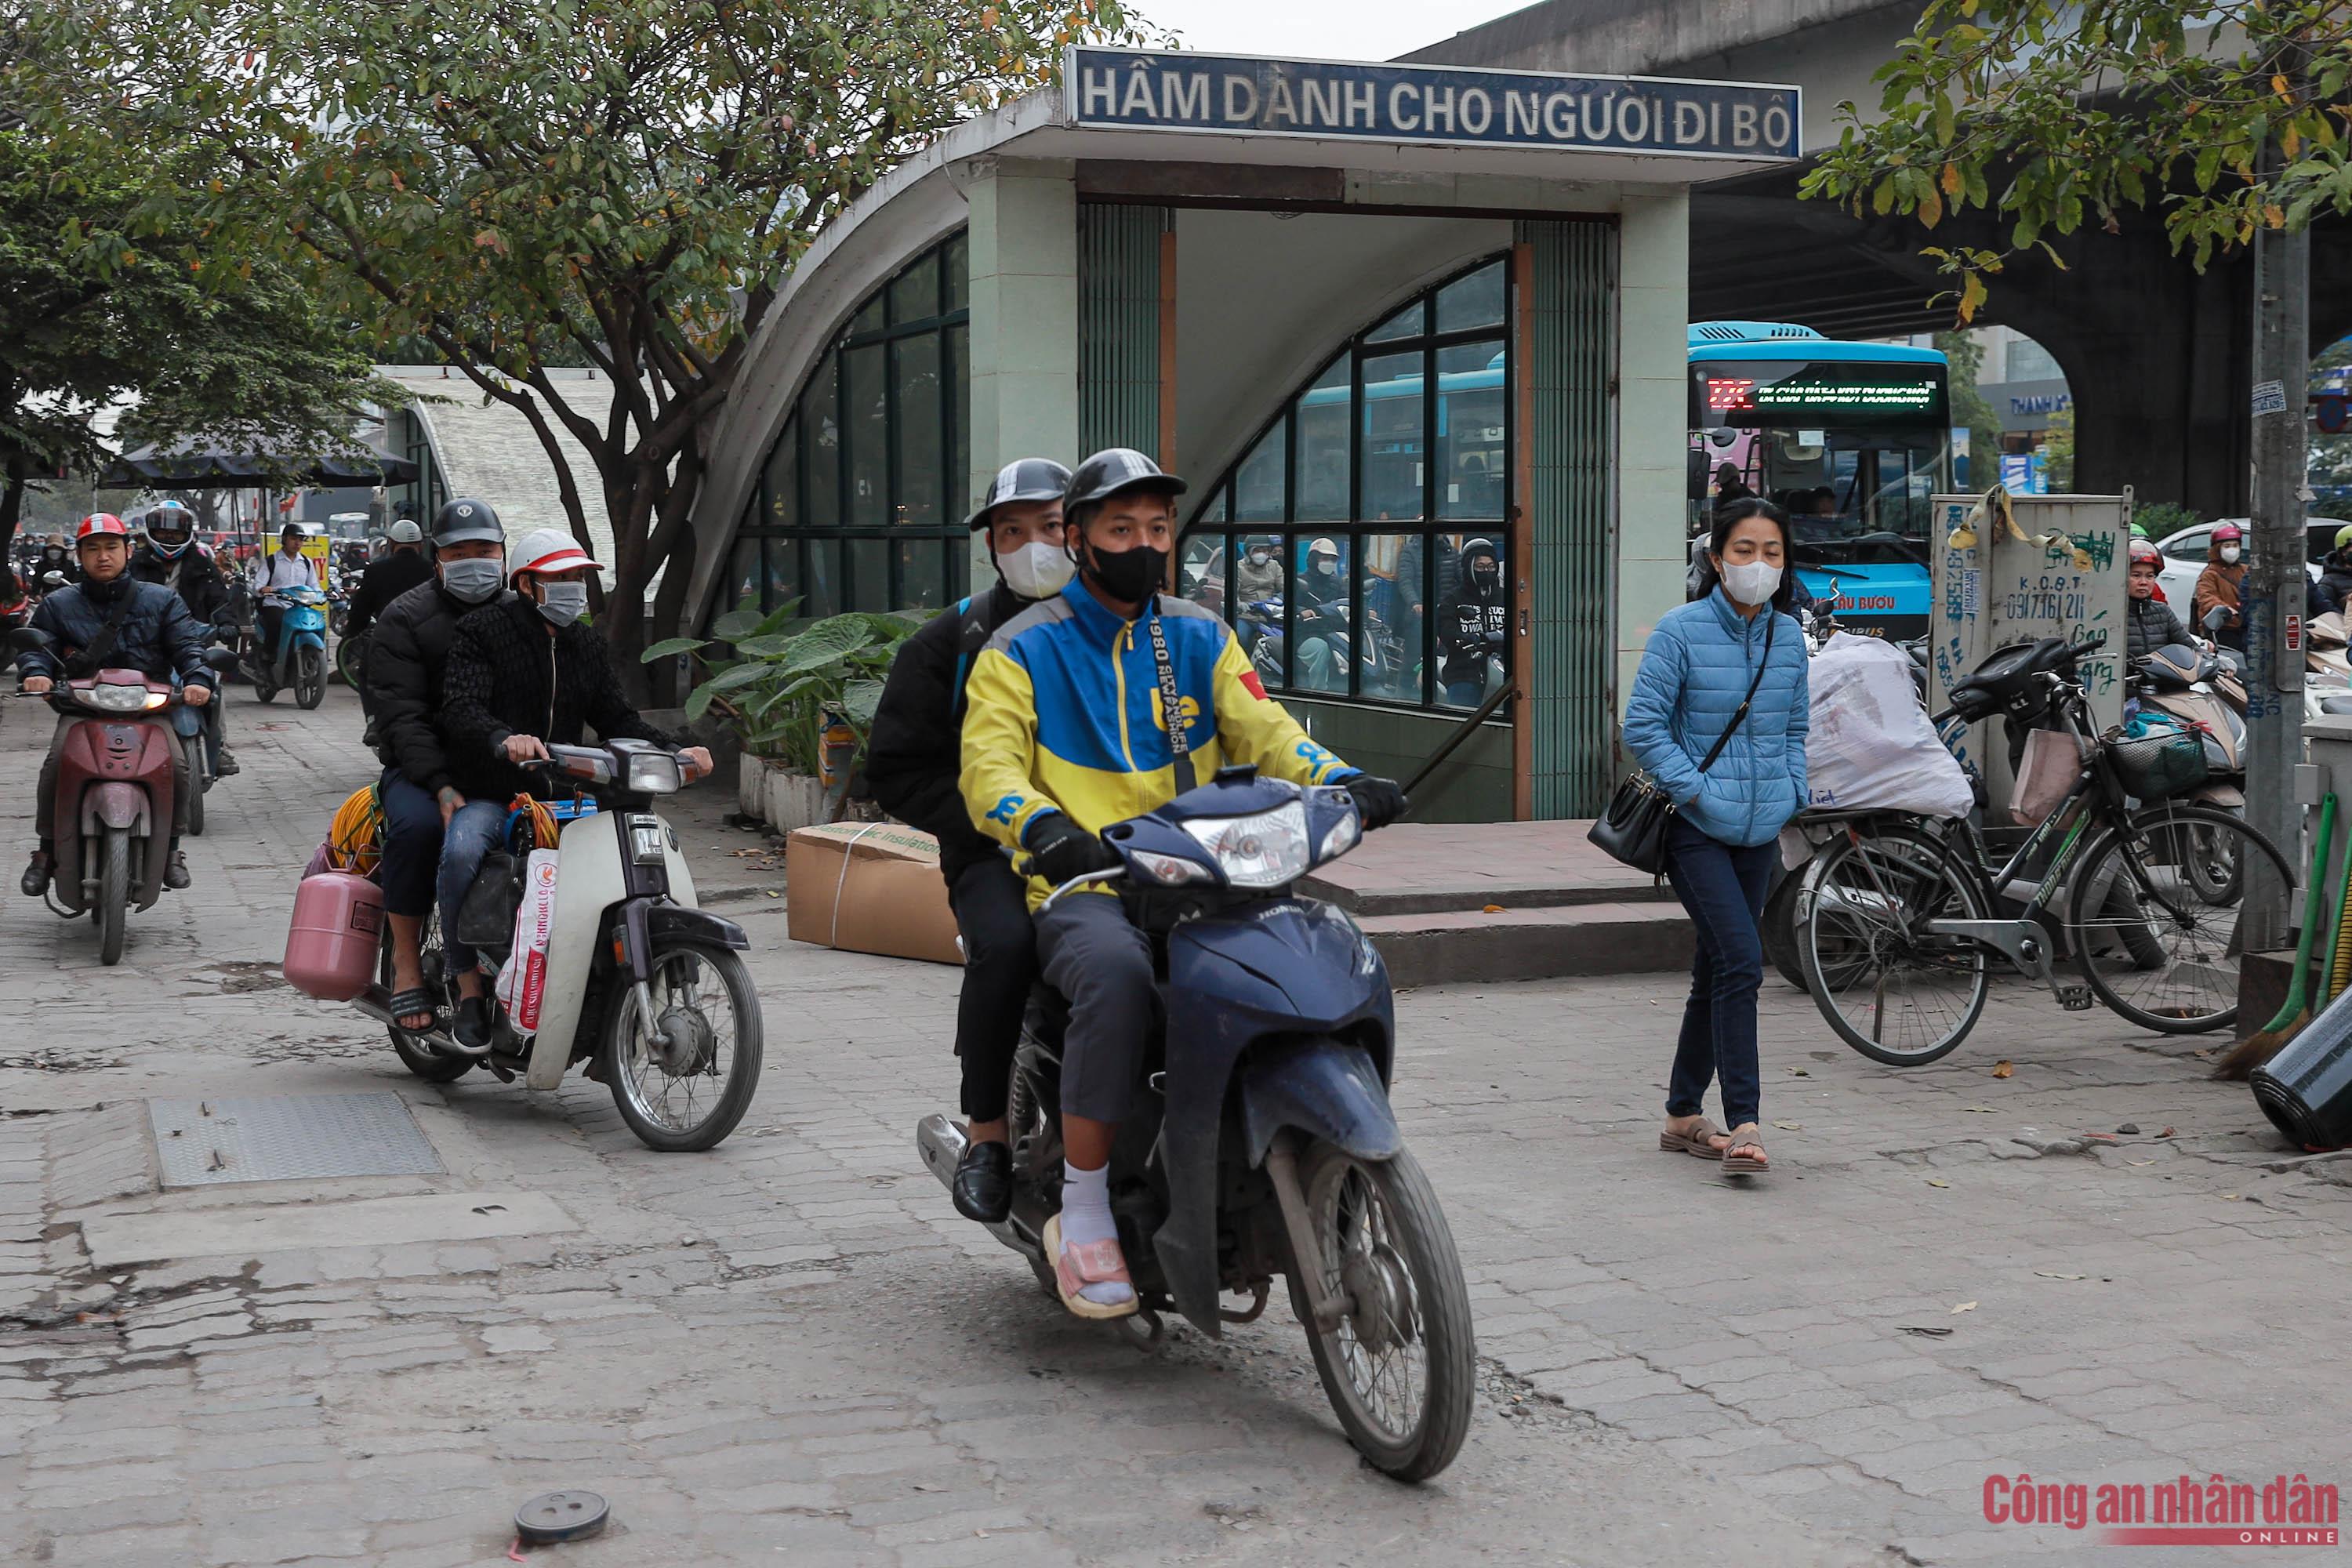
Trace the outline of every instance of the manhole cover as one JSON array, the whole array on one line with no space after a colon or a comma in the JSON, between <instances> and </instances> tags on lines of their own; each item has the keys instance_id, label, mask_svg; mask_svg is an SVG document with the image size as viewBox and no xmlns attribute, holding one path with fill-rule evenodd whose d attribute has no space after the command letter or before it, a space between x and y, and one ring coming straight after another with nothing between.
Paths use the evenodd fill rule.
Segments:
<instances>
[{"instance_id":1,"label":"manhole cover","mask_svg":"<svg viewBox=\"0 0 2352 1568\"><path fill-rule=\"evenodd\" d=\"M439 1173L445 1169L399 1095L370 1094L150 1100L149 1112L164 1187L335 1177Z\"/></svg>"}]
</instances>

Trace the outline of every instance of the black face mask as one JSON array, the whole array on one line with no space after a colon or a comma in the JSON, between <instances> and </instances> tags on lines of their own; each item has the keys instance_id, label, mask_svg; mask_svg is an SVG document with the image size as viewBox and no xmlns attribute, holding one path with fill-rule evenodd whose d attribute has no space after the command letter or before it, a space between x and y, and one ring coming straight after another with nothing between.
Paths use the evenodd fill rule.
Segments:
<instances>
[{"instance_id":1,"label":"black face mask","mask_svg":"<svg viewBox=\"0 0 2352 1568\"><path fill-rule=\"evenodd\" d=\"M1142 603L1155 595L1165 580L1170 554L1164 550L1142 544L1120 552L1104 552L1088 544L1080 563L1085 576L1101 588L1106 596L1121 603Z\"/></svg>"}]
</instances>

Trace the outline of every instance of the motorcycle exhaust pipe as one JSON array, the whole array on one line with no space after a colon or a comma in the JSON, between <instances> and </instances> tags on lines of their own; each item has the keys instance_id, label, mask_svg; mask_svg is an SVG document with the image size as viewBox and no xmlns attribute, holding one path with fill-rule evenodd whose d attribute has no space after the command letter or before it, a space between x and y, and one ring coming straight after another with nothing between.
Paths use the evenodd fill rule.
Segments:
<instances>
[{"instance_id":1,"label":"motorcycle exhaust pipe","mask_svg":"<svg viewBox=\"0 0 2352 1568\"><path fill-rule=\"evenodd\" d=\"M962 1129L942 1114L933 1113L920 1120L916 1130L916 1145L924 1163L944 1188L951 1191L955 1171L970 1142ZM1034 1260L1043 1259L1042 1243L1016 1220L1009 1220L984 1227L1006 1246Z\"/></svg>"}]
</instances>

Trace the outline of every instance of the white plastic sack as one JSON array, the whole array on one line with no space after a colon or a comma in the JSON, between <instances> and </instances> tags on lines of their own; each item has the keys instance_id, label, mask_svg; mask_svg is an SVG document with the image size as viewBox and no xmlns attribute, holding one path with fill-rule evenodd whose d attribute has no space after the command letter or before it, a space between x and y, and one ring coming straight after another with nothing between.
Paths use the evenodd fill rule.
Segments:
<instances>
[{"instance_id":1,"label":"white plastic sack","mask_svg":"<svg viewBox=\"0 0 2352 1568\"><path fill-rule=\"evenodd\" d=\"M526 861L524 895L519 908L509 954L496 981L496 994L515 1033L526 1038L535 1034L543 1005L548 948L552 921L558 855L553 848L533 848Z\"/></svg>"},{"instance_id":2,"label":"white plastic sack","mask_svg":"<svg viewBox=\"0 0 2352 1568\"><path fill-rule=\"evenodd\" d=\"M1945 817L1965 816L1974 805L1971 788L1960 766L1935 732L1916 696L1909 655L1888 642L1842 632L1812 657L1809 669L1811 729L1806 749L1811 806L1825 810L1892 809Z\"/></svg>"}]
</instances>

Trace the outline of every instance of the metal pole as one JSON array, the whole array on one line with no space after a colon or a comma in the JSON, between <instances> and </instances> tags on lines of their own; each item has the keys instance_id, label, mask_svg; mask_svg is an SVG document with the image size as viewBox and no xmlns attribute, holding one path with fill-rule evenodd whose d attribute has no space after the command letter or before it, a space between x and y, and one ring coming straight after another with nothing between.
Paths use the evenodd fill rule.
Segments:
<instances>
[{"instance_id":1,"label":"metal pole","mask_svg":"<svg viewBox=\"0 0 2352 1568\"><path fill-rule=\"evenodd\" d=\"M2252 564L2243 586L2248 697L2247 819L2299 865L2301 811L2294 802L2293 769L2302 762L2304 631L2306 600L2305 504L2308 493L2305 420L2308 353L2308 233L2265 229L2256 238L2252 427ZM2244 947L2250 951L2284 946L2290 927L2288 892L2259 864L2243 905Z\"/></svg>"}]
</instances>

